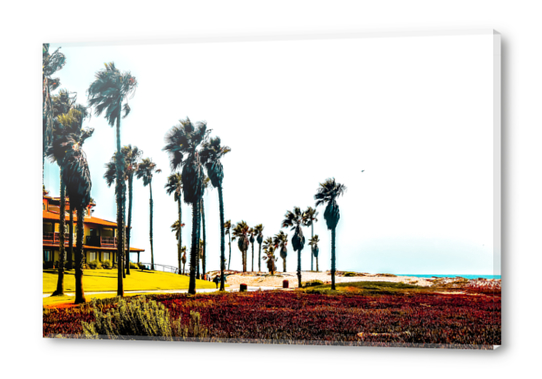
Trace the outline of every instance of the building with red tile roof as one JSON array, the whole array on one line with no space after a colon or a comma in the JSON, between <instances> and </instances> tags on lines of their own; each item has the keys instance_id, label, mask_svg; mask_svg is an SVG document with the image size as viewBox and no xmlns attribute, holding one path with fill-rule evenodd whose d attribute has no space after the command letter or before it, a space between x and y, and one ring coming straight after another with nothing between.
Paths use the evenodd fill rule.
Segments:
<instances>
[{"instance_id":1,"label":"building with red tile roof","mask_svg":"<svg viewBox=\"0 0 542 379\"><path fill-rule=\"evenodd\" d=\"M84 227L83 248L85 262L99 261L100 262L109 261L114 265L117 261L117 223L112 221L99 218L93 215L95 203L91 202L85 212L83 223ZM43 200L43 262L44 268L53 267L59 259L59 255L60 247L59 243L60 203L60 198L48 196L44 191ZM69 199L66 197L66 206L64 240L66 256L69 254L69 230L70 210ZM77 216L74 209L73 219L74 225L73 246L75 250ZM137 253L137 262L140 262L140 253L145 250L134 247L130 247L130 254ZM76 260L72 255L72 262Z\"/></svg>"}]
</instances>

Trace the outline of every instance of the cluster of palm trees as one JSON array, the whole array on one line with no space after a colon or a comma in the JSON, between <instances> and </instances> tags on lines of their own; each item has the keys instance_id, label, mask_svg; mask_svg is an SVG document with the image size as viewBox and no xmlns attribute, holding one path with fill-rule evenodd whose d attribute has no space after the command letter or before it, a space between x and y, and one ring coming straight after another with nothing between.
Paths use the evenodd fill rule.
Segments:
<instances>
[{"instance_id":1,"label":"cluster of palm trees","mask_svg":"<svg viewBox=\"0 0 542 379\"><path fill-rule=\"evenodd\" d=\"M267 264L268 270L273 274L277 270L276 263L279 259L274 255L278 249L283 262L283 271L287 272L286 261L287 255L288 235L281 230L274 236L265 238L263 234L264 226L260 224L251 229L245 221L240 221L233 228L230 219L224 225L227 235L233 234L233 240L237 240L242 259L243 272L247 272L247 251L252 244L252 271L254 271L254 243L256 239L259 245L258 271L261 271L261 253L263 241L264 260ZM318 260L319 250L319 236L314 234L314 223L318 221L318 211L310 206L303 212L300 207L294 207L292 211L287 211L281 224L282 228L288 228L294 232L291 239L292 248L297 254L297 268L298 286L302 287L301 264L301 254L306 242L303 232L303 227L311 227L311 237L308 242L311 247L311 271L313 271L313 258L316 262L316 271L319 270ZM316 201L316 207L326 204L324 215L328 228L332 233L332 254L331 258L332 264L331 272L332 280L332 288L335 289L335 273L336 269L335 244L336 227L340 218L339 208L336 199L345 193L346 187L342 184L336 182L333 177L320 184L314 197ZM231 260L231 239L230 241L230 262Z\"/></svg>"},{"instance_id":2,"label":"cluster of palm trees","mask_svg":"<svg viewBox=\"0 0 542 379\"><path fill-rule=\"evenodd\" d=\"M96 72L95 79L87 90L88 108L76 103L77 95L66 90L60 90L56 96L51 94L59 85L59 80L51 77L66 63L65 57L58 49L50 54L48 44L43 45L43 101L44 156L58 163L60 170L61 195L60 224L61 231L65 227L64 212L66 195L70 200L70 208L77 211L77 237L75 254L76 284L76 304L85 301L82 279L83 257L82 243L83 233L83 210L91 203L90 192L92 186L88 164L82 148L84 141L93 134L93 128L83 128L83 121L89 117L91 107L96 116L104 115L110 126L115 128L117 149L106 166L104 177L109 187L115 182L117 213L117 251L118 263L117 296L124 296L123 279L130 274L129 257L133 196L133 182L134 176L149 187L149 199L151 262L151 269L154 269L153 228L153 206L152 183L153 175L162 171L150 158L141 159L143 151L136 146L121 144L121 120L130 113L129 99L135 92L138 80L128 72L122 72L112 63L106 63L103 69ZM262 245L268 269L273 273L276 269L274 252L279 249L285 272L287 255L288 235L282 231L264 240L262 223L250 228L244 220L233 226L230 220L224 221L223 183L224 171L221 159L232 149L223 145L219 137L210 137L206 122L193 122L186 117L166 133L164 150L169 154L172 172L165 185L166 193L174 196L178 211L178 219L172 226L178 242L178 259L179 273L185 274L186 248L182 243L182 201L192 207L192 236L189 257L190 267L189 293L194 295L201 259L202 273L206 273L206 241L204 193L209 184L218 189L220 222L220 291L225 289L225 234L229 236L229 249L228 270L231 262L231 241L236 239L242 255L243 272L248 270L248 249L252 245L251 268L254 272L254 243L258 242L258 271L261 271ZM317 219L318 212L311 207L304 211L296 207L286 213L282 226L294 232L291 243L298 256L297 275L301 287L301 253L306 242L301 228L311 226L311 271L314 257L318 271L318 236L313 234L313 226ZM328 227L332 232L332 276L335 271L335 229L340 216L336 198L344 193L345 187L331 179L321 184L315 197L317 206L327 204L324 214ZM55 295L63 294L64 244L61 239L58 283ZM126 187L128 187L128 210L127 225L125 219L126 197ZM73 226L73 211L70 216Z\"/></svg>"}]
</instances>

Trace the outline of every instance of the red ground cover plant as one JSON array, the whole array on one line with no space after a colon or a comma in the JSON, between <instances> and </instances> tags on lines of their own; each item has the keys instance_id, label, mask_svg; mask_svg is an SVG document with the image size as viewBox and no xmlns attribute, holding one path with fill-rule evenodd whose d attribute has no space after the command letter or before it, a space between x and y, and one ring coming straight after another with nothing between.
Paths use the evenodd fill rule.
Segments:
<instances>
[{"instance_id":1,"label":"red ground cover plant","mask_svg":"<svg viewBox=\"0 0 542 379\"><path fill-rule=\"evenodd\" d=\"M202 324L208 328L212 341L277 343L335 344L356 345L472 348L490 348L501 343L501 310L500 293L482 294L439 294L433 293L381 295L332 295L312 294L294 291L238 293L189 296L179 294L148 296L154 300L161 302L169 309L171 319L181 318L186 321L191 310L201 313ZM89 305L76 308L44 310L44 336L53 337L59 335L78 338L82 332L81 321L93 322L93 315ZM104 311L114 305L104 304Z\"/></svg>"}]
</instances>

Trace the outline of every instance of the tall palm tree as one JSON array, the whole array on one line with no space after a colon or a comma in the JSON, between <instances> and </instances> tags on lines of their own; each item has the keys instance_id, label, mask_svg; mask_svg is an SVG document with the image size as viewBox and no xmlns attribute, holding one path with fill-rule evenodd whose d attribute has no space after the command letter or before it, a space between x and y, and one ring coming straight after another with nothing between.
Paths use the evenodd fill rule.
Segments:
<instances>
[{"instance_id":1,"label":"tall palm tree","mask_svg":"<svg viewBox=\"0 0 542 379\"><path fill-rule=\"evenodd\" d=\"M314 223L318 221L317 216L318 216L318 212L313 208L309 206L305 212L306 218L307 226L311 226L311 241L314 235ZM313 260L314 256L311 252L311 271L313 271Z\"/></svg>"},{"instance_id":2,"label":"tall palm tree","mask_svg":"<svg viewBox=\"0 0 542 379\"><path fill-rule=\"evenodd\" d=\"M196 269L200 224L200 200L203 195L203 167L200 160L199 147L207 138L209 132L205 122L199 122L194 126L188 117L186 120L182 120L167 133L165 138L166 144L164 148L170 155L171 165L173 172L182 166L183 195L185 203L192 205L192 235L190 259L190 274L189 289L188 293L195 294L196 290Z\"/></svg>"},{"instance_id":3,"label":"tall palm tree","mask_svg":"<svg viewBox=\"0 0 542 379\"><path fill-rule=\"evenodd\" d=\"M249 241L251 245L252 251L252 262L251 271L254 272L254 248L255 236L255 232L253 228L250 228L249 231Z\"/></svg>"},{"instance_id":4,"label":"tall palm tree","mask_svg":"<svg viewBox=\"0 0 542 379\"><path fill-rule=\"evenodd\" d=\"M135 172L137 179L143 179L143 186L149 186L150 195L149 202L149 211L150 217L149 232L151 255L151 270L154 270L153 238L153 206L152 185L152 181L154 173L159 173L162 171L156 167L156 163L153 162L151 158L144 158L138 165L136 172Z\"/></svg>"},{"instance_id":5,"label":"tall palm tree","mask_svg":"<svg viewBox=\"0 0 542 379\"><path fill-rule=\"evenodd\" d=\"M64 54L60 52L60 48L51 53L49 52L50 44L43 44L42 49L42 87L43 109L43 145L42 168L42 182L43 180L45 159L47 147L52 144L52 137L54 125L54 119L52 103L52 92L60 86L60 82L59 78L52 78L52 75L64 67L66 60Z\"/></svg>"},{"instance_id":6,"label":"tall palm tree","mask_svg":"<svg viewBox=\"0 0 542 379\"><path fill-rule=\"evenodd\" d=\"M276 245L275 245L272 237L268 237L263 243L264 247L264 261L267 261L267 265L269 272L270 270L271 275L274 275L274 273L277 269L275 263L277 259L274 255L274 252L276 248Z\"/></svg>"},{"instance_id":7,"label":"tall palm tree","mask_svg":"<svg viewBox=\"0 0 542 379\"><path fill-rule=\"evenodd\" d=\"M128 213L126 233L126 274L130 276L130 250L132 214L133 202L133 180L138 168L139 162L143 153L143 151L136 146L128 145L124 146L121 150L125 164L125 168L128 185Z\"/></svg>"},{"instance_id":8,"label":"tall palm tree","mask_svg":"<svg viewBox=\"0 0 542 379\"><path fill-rule=\"evenodd\" d=\"M71 129L75 135L76 139L80 146L83 146L85 140L93 135L94 129L88 127L83 129L83 121L88 118L90 118L90 114L87 107L80 104L74 104L72 113L73 113L75 117L79 119L79 125L78 127L76 121ZM69 235L69 248L67 264L66 268L70 271L73 267L73 262L72 258L74 253L73 247L74 221L74 214L72 206L70 205ZM67 114L70 115L70 110ZM76 110L80 115L75 112Z\"/></svg>"},{"instance_id":9,"label":"tall palm tree","mask_svg":"<svg viewBox=\"0 0 542 379\"><path fill-rule=\"evenodd\" d=\"M60 199L59 222L59 260L57 289L51 296L63 295L64 264L65 262L65 244L64 237L66 226L65 220L66 204L66 190L62 172L66 164L67 138L74 141L78 146L82 146L86 138L90 137L93 133L93 129L81 129L84 107L81 112L75 108L74 95L65 90L61 90L60 94L54 97L52 101L53 107L53 113L55 117L52 135L51 144L47 146L45 153L52 162L57 162L60 168ZM71 224L70 231L70 252L69 261L71 270L71 258L73 242L73 224ZM73 223L73 216L72 207L70 207L70 218Z\"/></svg>"},{"instance_id":10,"label":"tall palm tree","mask_svg":"<svg viewBox=\"0 0 542 379\"><path fill-rule=\"evenodd\" d=\"M261 272L261 254L263 238L263 232L264 228L262 224L259 224L254 227L254 231L259 245L258 266L258 271Z\"/></svg>"},{"instance_id":11,"label":"tall palm tree","mask_svg":"<svg viewBox=\"0 0 542 379\"><path fill-rule=\"evenodd\" d=\"M282 223L282 227L286 228L290 227L293 232L294 230L294 235L292 238L292 246L294 250L298 252L298 258L297 273L299 285L300 289L302 287L301 278L301 252L304 247L305 243L305 238L303 235L302 227L306 225L306 217L305 213L301 211L300 207L294 207L293 212L289 211L285 214L285 218Z\"/></svg>"},{"instance_id":12,"label":"tall palm tree","mask_svg":"<svg viewBox=\"0 0 542 379\"><path fill-rule=\"evenodd\" d=\"M228 266L228 270L230 270L231 256L231 229L232 227L231 220L229 220L224 223L224 231L229 237L229 243L228 241L229 247L229 251Z\"/></svg>"},{"instance_id":13,"label":"tall palm tree","mask_svg":"<svg viewBox=\"0 0 542 379\"><path fill-rule=\"evenodd\" d=\"M86 301L83 286L83 274L82 267L84 259L83 252L83 242L84 228L83 224L84 210L91 202L90 192L92 186L90 174L87 161L84 153L80 145L72 135L68 135L56 142L64 148L63 165L62 176L71 205L77 210L77 236L75 256L76 260L75 271L75 281L76 287L75 300L75 304L83 303Z\"/></svg>"},{"instance_id":14,"label":"tall palm tree","mask_svg":"<svg viewBox=\"0 0 542 379\"><path fill-rule=\"evenodd\" d=\"M288 237L286 233L285 234L282 230L277 234L275 235L274 240L274 244L278 247L276 248L280 247L280 257L282 258L283 262L283 272L287 272L286 265L287 251Z\"/></svg>"},{"instance_id":15,"label":"tall palm tree","mask_svg":"<svg viewBox=\"0 0 542 379\"><path fill-rule=\"evenodd\" d=\"M125 271L126 275L130 275L130 269L129 258L131 234L131 226L133 202L133 179L138 167L138 162L143 153L137 146L127 145L121 148L121 152L124 164L123 173L124 180L128 182L128 212L126 232L126 255L125 259L126 265ZM109 162L105 164L106 170L104 177L109 188L116 180L117 170L116 166L117 162L117 154L114 153Z\"/></svg>"},{"instance_id":16,"label":"tall palm tree","mask_svg":"<svg viewBox=\"0 0 542 379\"><path fill-rule=\"evenodd\" d=\"M182 222L182 203L181 199L182 185L182 177L180 173L172 173L167 179L165 187L168 195L174 194L174 199L178 204L178 221L175 223L178 225L183 225ZM181 274L182 247L182 232L179 227L176 236L177 236L178 244L178 258L179 274Z\"/></svg>"},{"instance_id":17,"label":"tall palm tree","mask_svg":"<svg viewBox=\"0 0 542 379\"><path fill-rule=\"evenodd\" d=\"M204 275L206 275L206 232L205 217L204 196L202 196L200 200L201 213L202 223L201 221L202 231L202 240L203 242L201 259L202 267L202 273L200 279L202 279ZM209 187L209 183L210 181L209 177L204 175L203 185L204 191Z\"/></svg>"},{"instance_id":18,"label":"tall palm tree","mask_svg":"<svg viewBox=\"0 0 542 379\"><path fill-rule=\"evenodd\" d=\"M318 235L314 235L309 241L309 245L311 246L312 254L315 258L316 262L316 270L318 273L319 269L318 260L319 249L318 244L320 241Z\"/></svg>"},{"instance_id":19,"label":"tall palm tree","mask_svg":"<svg viewBox=\"0 0 542 379\"><path fill-rule=\"evenodd\" d=\"M105 63L105 68L96 72L94 81L90 86L87 91L89 106L94 107L95 113L98 116L105 112L105 117L112 128L116 123L117 165L116 192L117 214L117 224L118 236L117 249L118 265L117 296L124 296L123 277L124 270L123 263L125 232L124 214L125 204L125 189L122 171L124 164L121 152L121 112L124 111L123 119L129 114L130 108L127 102L128 98L135 93L137 82L134 76L127 72L122 72L112 63Z\"/></svg>"},{"instance_id":20,"label":"tall palm tree","mask_svg":"<svg viewBox=\"0 0 542 379\"><path fill-rule=\"evenodd\" d=\"M219 202L220 224L221 247L220 256L220 266L221 272L220 289L222 292L225 288L225 277L224 273L225 269L225 229L227 229L227 234L231 237L230 233L231 221L224 222L223 184L223 179L224 175L223 166L221 160L224 155L231 151L229 147L221 145L221 141L219 137L214 137L203 143L201 151L201 161L207 171L207 174L213 186L218 189ZM228 260L228 270L231 257L231 239L229 243L230 251L230 260Z\"/></svg>"},{"instance_id":21,"label":"tall palm tree","mask_svg":"<svg viewBox=\"0 0 542 379\"><path fill-rule=\"evenodd\" d=\"M187 259L186 256L186 246L183 246L181 252L182 250L182 259L181 257L182 265L182 272L184 276L185 274L185 267Z\"/></svg>"},{"instance_id":22,"label":"tall palm tree","mask_svg":"<svg viewBox=\"0 0 542 379\"><path fill-rule=\"evenodd\" d=\"M340 218L339 206L336 201L336 198L344 194L346 187L342 184L336 182L334 177L320 184L314 197L316 201L316 207L327 203L324 214L324 217L326 221L327 227L332 233L332 247L331 262L332 290L335 290L336 253L335 251L336 247L335 243L336 241L336 227Z\"/></svg>"},{"instance_id":23,"label":"tall palm tree","mask_svg":"<svg viewBox=\"0 0 542 379\"><path fill-rule=\"evenodd\" d=\"M242 260L243 272L247 272L247 252L249 245L249 227L245 221L241 221L234 227L232 233L234 237L233 240L237 239L238 243L238 247L242 254Z\"/></svg>"}]
</instances>

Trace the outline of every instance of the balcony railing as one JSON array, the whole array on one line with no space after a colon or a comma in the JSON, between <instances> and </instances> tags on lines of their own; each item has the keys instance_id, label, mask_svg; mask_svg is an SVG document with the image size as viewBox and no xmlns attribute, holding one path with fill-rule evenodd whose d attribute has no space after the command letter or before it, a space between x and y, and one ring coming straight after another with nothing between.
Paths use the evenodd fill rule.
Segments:
<instances>
[{"instance_id":1,"label":"balcony railing","mask_svg":"<svg viewBox=\"0 0 542 379\"><path fill-rule=\"evenodd\" d=\"M117 248L117 239L116 237L94 236L86 236L86 245L91 246L101 247L112 248ZM126 248L126 243L125 246Z\"/></svg>"},{"instance_id":2,"label":"balcony railing","mask_svg":"<svg viewBox=\"0 0 542 379\"><path fill-rule=\"evenodd\" d=\"M60 238L60 233L58 232L51 232L49 233L44 233L43 236L43 243L52 244L59 244ZM64 233L64 243L65 245L69 245L69 233ZM75 241L75 235L74 237L74 243Z\"/></svg>"}]
</instances>

